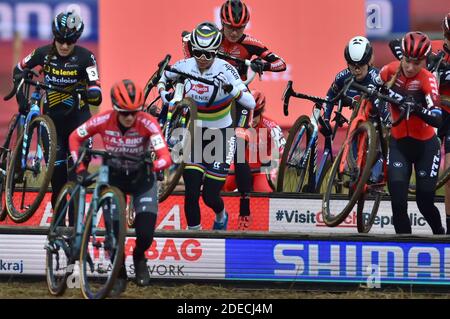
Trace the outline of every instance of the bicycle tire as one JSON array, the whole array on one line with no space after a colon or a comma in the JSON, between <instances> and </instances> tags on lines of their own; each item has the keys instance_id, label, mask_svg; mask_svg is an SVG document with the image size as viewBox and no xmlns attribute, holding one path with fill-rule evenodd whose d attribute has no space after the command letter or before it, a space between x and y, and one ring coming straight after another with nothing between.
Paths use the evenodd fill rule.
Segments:
<instances>
[{"instance_id":1,"label":"bicycle tire","mask_svg":"<svg viewBox=\"0 0 450 319\"><path fill-rule=\"evenodd\" d=\"M323 219L326 225L330 227L336 227L348 216L356 203L369 177L370 177L371 169L375 160L376 152L376 140L375 129L372 123L368 122L363 122L354 130L349 138L343 144L332 166L329 178L326 182L326 190L322 199L322 209ZM367 137L368 145L365 156L364 165L357 177L357 181L352 192L349 191L349 197L347 203L341 211L333 217L330 210L330 203L334 181L337 175L341 175L338 172L341 161L346 144L350 144L349 149L350 156L347 156L347 160L351 157L352 153L351 149L354 138L364 131L367 133ZM345 182L339 181L337 184L345 184ZM344 176L338 176L340 180Z\"/></svg>"},{"instance_id":2,"label":"bicycle tire","mask_svg":"<svg viewBox=\"0 0 450 319\"><path fill-rule=\"evenodd\" d=\"M83 296L87 299L101 299L107 297L115 282L124 261L124 251L126 231L126 220L125 213L126 207L124 194L116 187L108 186L101 191L98 202L98 209L103 209L103 219L105 220L105 234L103 242L97 241L93 246L92 239L98 238L96 233L92 235L92 224L94 215L94 211L90 209L86 217L84 230L81 243L80 254L80 266L81 288ZM117 227L113 227L113 216L108 216L108 210L101 206L107 200L113 200L118 213L117 216ZM107 259L112 260L110 266L103 268L98 264L95 270L95 259L93 258L103 256L103 260ZM110 242L108 239L108 233L112 232L112 236ZM89 264L89 259L93 261L94 269ZM117 245L108 249L110 243ZM107 276L106 280L102 279L105 272ZM111 223L106 222L110 217ZM114 233L117 229L117 234ZM91 255L90 251L94 252Z\"/></svg>"},{"instance_id":3,"label":"bicycle tire","mask_svg":"<svg viewBox=\"0 0 450 319\"><path fill-rule=\"evenodd\" d=\"M179 182L184 170L185 164L182 160L179 164L173 164L163 172L164 181L159 181L158 190L158 202L160 203L167 199L171 194ZM189 110L188 115L186 121L186 128L190 133L192 139L193 133L192 135L194 122L191 118L194 118L192 111L195 106L195 102L189 98L181 100L180 104L186 104L189 106ZM181 112L182 107L180 105L174 113L172 120L173 125L171 126L170 131L168 135L170 141L171 134L175 129L180 128ZM164 130L167 129L167 125L164 125L163 134L165 133ZM174 172L170 171L174 169L174 165L177 165ZM164 180L169 176L170 176L170 180Z\"/></svg>"},{"instance_id":4,"label":"bicycle tire","mask_svg":"<svg viewBox=\"0 0 450 319\"><path fill-rule=\"evenodd\" d=\"M5 193L6 173L8 165L11 155L11 148L15 148L18 139L21 133L20 127L18 125L18 118L20 114L16 112L11 119L8 125L8 131L6 139L2 150L0 150L0 167L2 171L0 178L0 192L1 197L0 216L0 221L4 221L8 215L7 213Z\"/></svg>"},{"instance_id":5,"label":"bicycle tire","mask_svg":"<svg viewBox=\"0 0 450 319\"><path fill-rule=\"evenodd\" d=\"M282 157L278 173L277 188L277 192L292 192L292 190L286 190L285 183L286 178L285 175L289 173L292 174L297 174L298 178L298 182L294 181L293 183L298 184L294 187L296 192L301 192L302 190L305 177L307 171L310 164L309 158L310 154L308 156L306 163L307 163L305 168L296 169L296 172L288 172L289 168L288 162L292 157L294 152L298 149L298 145L302 142L300 140L295 149L291 151L294 142L297 135L304 129L304 130L300 139L302 139L304 133L306 137L305 151L308 144L311 136L310 118L305 115L301 115L296 121L290 130L284 151Z\"/></svg>"},{"instance_id":6,"label":"bicycle tire","mask_svg":"<svg viewBox=\"0 0 450 319\"><path fill-rule=\"evenodd\" d=\"M326 180L327 176L328 176L333 163L329 157L326 161L324 166L322 174L318 182L317 186L316 193L323 193L324 183ZM338 193L338 190L336 190L336 193Z\"/></svg>"},{"instance_id":7,"label":"bicycle tire","mask_svg":"<svg viewBox=\"0 0 450 319\"><path fill-rule=\"evenodd\" d=\"M33 133L38 133L33 131L37 128L41 127L45 128L49 140L47 152L47 166L45 174L41 178L38 192L33 201L27 205L21 208L15 202L14 196L16 184L23 184L23 192L27 193L26 181L26 172L23 172L17 163L19 162L22 154L22 149L24 136L23 132L18 140L15 150L11 156L11 160L8 166L5 190L6 194L6 203L8 214L15 223L22 223L31 218L40 205L45 195L53 173L56 157L56 130L53 121L45 115L35 117L29 124L29 141L31 141ZM40 137L38 143L44 149L45 145ZM26 196L24 193L22 199ZM17 172L18 178L15 177Z\"/></svg>"},{"instance_id":8,"label":"bicycle tire","mask_svg":"<svg viewBox=\"0 0 450 319\"><path fill-rule=\"evenodd\" d=\"M67 221L67 215L71 206L74 212L78 211L77 207L78 203L77 197L72 197L73 191L76 185L74 182L69 182L64 185L59 194L55 204L54 212L47 237L46 252L46 280L48 289L51 295L58 296L63 295L68 285L68 276L72 273L75 260L74 256L72 254L72 242L73 238L67 238L69 235L73 237L74 233L73 226L70 230L70 225ZM53 254L58 254L56 265L58 270L61 259L59 255L61 251L63 253L62 257L66 259L66 268L62 270L62 274L56 275L53 267L54 263ZM63 225L57 225L57 216L62 216ZM72 264L72 269L70 268Z\"/></svg>"},{"instance_id":9,"label":"bicycle tire","mask_svg":"<svg viewBox=\"0 0 450 319\"><path fill-rule=\"evenodd\" d=\"M374 202L367 219L363 214L368 194L367 192L363 192L357 202L357 227L358 233L368 233L371 229L376 218L379 207L382 197L382 193L376 193L373 200Z\"/></svg>"},{"instance_id":10,"label":"bicycle tire","mask_svg":"<svg viewBox=\"0 0 450 319\"><path fill-rule=\"evenodd\" d=\"M450 167L448 167L444 172L444 173L439 176L438 181L436 185L436 190L440 189L442 187L447 183L450 178Z\"/></svg>"}]
</instances>

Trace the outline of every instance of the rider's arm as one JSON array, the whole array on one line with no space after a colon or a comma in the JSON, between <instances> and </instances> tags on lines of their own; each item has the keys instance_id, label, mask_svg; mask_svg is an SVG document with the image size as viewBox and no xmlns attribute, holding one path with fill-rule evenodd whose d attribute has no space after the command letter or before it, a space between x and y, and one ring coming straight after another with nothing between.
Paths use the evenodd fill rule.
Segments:
<instances>
[{"instance_id":1,"label":"rider's arm","mask_svg":"<svg viewBox=\"0 0 450 319\"><path fill-rule=\"evenodd\" d=\"M87 63L86 70L86 75L88 82L87 98L87 102L91 105L98 106L102 103L102 94L99 75L96 61L95 56L91 53Z\"/></svg>"},{"instance_id":2,"label":"rider's arm","mask_svg":"<svg viewBox=\"0 0 450 319\"><path fill-rule=\"evenodd\" d=\"M177 80L177 79L181 76L177 74L169 71L164 71L157 85L158 91L160 93L166 90L166 86L169 81L173 82ZM178 70L181 71L185 71L184 69L184 65L186 64L185 60L180 60L173 65L173 68Z\"/></svg>"},{"instance_id":3,"label":"rider's arm","mask_svg":"<svg viewBox=\"0 0 450 319\"><path fill-rule=\"evenodd\" d=\"M440 98L439 94L437 90L437 83L436 78L429 72L427 71L422 73L422 82L422 90L425 96L425 101L426 105L422 105L421 107L417 108L415 114L419 116L423 121L430 125L434 127L440 127L442 123L442 111L440 107Z\"/></svg>"},{"instance_id":4,"label":"rider's arm","mask_svg":"<svg viewBox=\"0 0 450 319\"><path fill-rule=\"evenodd\" d=\"M237 71L234 67L227 63L223 73L224 73L226 77L229 82L233 87L232 91L230 93L234 98L240 104L244 107L249 110L253 110L256 105L255 101L253 97L245 85L242 81Z\"/></svg>"},{"instance_id":5,"label":"rider's arm","mask_svg":"<svg viewBox=\"0 0 450 319\"><path fill-rule=\"evenodd\" d=\"M34 50L28 55L19 62L15 67L13 71L13 75L19 74L23 73L22 72L25 68L30 69L31 69L37 66L43 66L45 57L49 52L45 52L50 50L48 45L44 47L41 47Z\"/></svg>"},{"instance_id":6,"label":"rider's arm","mask_svg":"<svg viewBox=\"0 0 450 319\"><path fill-rule=\"evenodd\" d=\"M327 93L327 99L330 100L335 98L338 93L339 93L343 86L344 80L348 77L349 73L348 69L345 69L337 74L334 81L330 87ZM325 108L324 111L324 120L329 121L331 117L334 106L332 103L324 103L323 107Z\"/></svg>"},{"instance_id":7,"label":"rider's arm","mask_svg":"<svg viewBox=\"0 0 450 319\"><path fill-rule=\"evenodd\" d=\"M96 115L92 117L86 122L73 131L70 135L69 140L69 147L72 158L75 163L78 158L78 152L80 147L84 141L98 133L104 132L105 125L114 112L111 110ZM84 162L81 162L77 168L77 172L87 169L87 168Z\"/></svg>"},{"instance_id":8,"label":"rider's arm","mask_svg":"<svg viewBox=\"0 0 450 319\"><path fill-rule=\"evenodd\" d=\"M13 72L13 81L18 80L21 76L25 68L32 69L37 66L42 66L44 63L44 58L46 51L50 50L46 47L40 47L42 48L35 49L15 66ZM26 105L27 101L21 89L16 95L16 99L19 106L19 112L23 113L26 109Z\"/></svg>"},{"instance_id":9,"label":"rider's arm","mask_svg":"<svg viewBox=\"0 0 450 319\"><path fill-rule=\"evenodd\" d=\"M285 61L280 57L274 53L269 50L261 41L257 40L247 34L242 43L249 51L253 55L255 55L266 61L263 66L263 71L280 72L285 71L287 67Z\"/></svg>"},{"instance_id":10,"label":"rider's arm","mask_svg":"<svg viewBox=\"0 0 450 319\"><path fill-rule=\"evenodd\" d=\"M151 144L155 153L156 153L157 159L153 161L153 171L160 171L166 169L172 165L172 161L171 157L170 152L164 139L158 123L152 116L146 113L139 113L143 116L138 119L143 123L143 126L146 130L145 134L149 136Z\"/></svg>"}]
</instances>

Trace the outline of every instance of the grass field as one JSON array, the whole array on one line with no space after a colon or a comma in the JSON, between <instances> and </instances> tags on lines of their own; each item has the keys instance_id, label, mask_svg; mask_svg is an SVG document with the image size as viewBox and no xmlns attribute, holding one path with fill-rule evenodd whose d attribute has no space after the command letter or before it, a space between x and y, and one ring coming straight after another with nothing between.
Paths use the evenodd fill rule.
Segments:
<instances>
[{"instance_id":1,"label":"grass field","mask_svg":"<svg viewBox=\"0 0 450 319\"><path fill-rule=\"evenodd\" d=\"M414 292L406 288L398 288L398 287L379 289L367 289L359 287L350 288L344 291L325 291L323 288L314 290L311 289L305 290L295 286L290 288L283 284L283 287L277 288L277 284L266 284L271 288L255 287L238 286L235 284L203 284L164 282L159 281L148 287L138 287L133 283L129 283L127 290L120 298L143 299L253 299L364 299L412 299L421 298L444 299L450 299L450 294L443 292ZM40 281L6 281L0 281L0 298L68 298L72 299L77 298L82 298L81 293L78 289L70 289L61 297L53 297L49 295L46 284L44 280Z\"/></svg>"}]
</instances>

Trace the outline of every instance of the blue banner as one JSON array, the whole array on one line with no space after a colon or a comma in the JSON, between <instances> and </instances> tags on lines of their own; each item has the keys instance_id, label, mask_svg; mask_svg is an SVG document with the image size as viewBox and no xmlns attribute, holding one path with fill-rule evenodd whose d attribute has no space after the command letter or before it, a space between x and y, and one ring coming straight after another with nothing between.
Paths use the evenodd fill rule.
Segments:
<instances>
[{"instance_id":1,"label":"blue banner","mask_svg":"<svg viewBox=\"0 0 450 319\"><path fill-rule=\"evenodd\" d=\"M377 285L392 283L417 284L441 284L450 285L450 244L417 243L373 242L323 241L266 240L247 240L227 239L226 244L226 279L322 282L356 282Z\"/></svg>"},{"instance_id":2,"label":"blue banner","mask_svg":"<svg viewBox=\"0 0 450 319\"><path fill-rule=\"evenodd\" d=\"M14 38L14 35L17 31L24 40L48 40L52 39L51 25L54 18L60 12L72 9L79 13L83 20L85 25L83 35L80 39L90 41L98 41L98 5L97 0L82 0L70 1L48 0L23 0L19 1L15 0L0 0L0 40L10 40Z\"/></svg>"},{"instance_id":3,"label":"blue banner","mask_svg":"<svg viewBox=\"0 0 450 319\"><path fill-rule=\"evenodd\" d=\"M410 27L410 7L409 0L366 0L366 29L368 38L388 38L394 33L405 33L409 31Z\"/></svg>"}]
</instances>

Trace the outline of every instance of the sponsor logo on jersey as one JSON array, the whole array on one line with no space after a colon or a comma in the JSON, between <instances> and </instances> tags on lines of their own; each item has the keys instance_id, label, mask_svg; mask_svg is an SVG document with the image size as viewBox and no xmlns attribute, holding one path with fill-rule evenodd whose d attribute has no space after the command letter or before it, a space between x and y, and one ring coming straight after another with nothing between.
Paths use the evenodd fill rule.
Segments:
<instances>
[{"instance_id":1,"label":"sponsor logo on jersey","mask_svg":"<svg viewBox=\"0 0 450 319\"><path fill-rule=\"evenodd\" d=\"M204 94L209 92L209 86L204 85L200 83L196 83L198 84L193 84L192 89L193 90L199 94Z\"/></svg>"}]
</instances>

